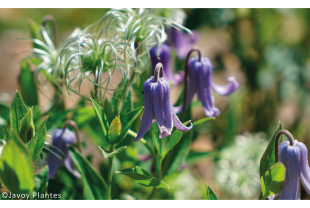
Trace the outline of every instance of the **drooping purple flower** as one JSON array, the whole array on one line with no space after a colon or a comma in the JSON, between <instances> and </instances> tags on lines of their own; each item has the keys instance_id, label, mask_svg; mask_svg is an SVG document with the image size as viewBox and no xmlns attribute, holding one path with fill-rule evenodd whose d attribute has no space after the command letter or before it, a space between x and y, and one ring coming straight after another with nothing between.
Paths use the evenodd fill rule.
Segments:
<instances>
[{"instance_id":1,"label":"drooping purple flower","mask_svg":"<svg viewBox=\"0 0 310 208\"><path fill-rule=\"evenodd\" d=\"M182 82L183 82L184 78L184 71L182 71L177 74L173 74L172 68L171 65L171 50L169 46L165 44L163 44L158 48L156 44L150 51L150 55L152 64L152 76L154 76L155 65L156 66L160 61L163 65L163 75L166 80L174 86L176 86Z\"/></svg>"},{"instance_id":2,"label":"drooping purple flower","mask_svg":"<svg viewBox=\"0 0 310 208\"><path fill-rule=\"evenodd\" d=\"M299 178L309 196L310 194L310 173L308 161L308 152L306 146L302 143L294 139L294 145L292 145L287 141L282 142L279 147L279 160L284 164L286 168L286 172L285 179L282 190L279 197L280 200L296 200L300 199L300 185Z\"/></svg>"},{"instance_id":3,"label":"drooping purple flower","mask_svg":"<svg viewBox=\"0 0 310 208\"><path fill-rule=\"evenodd\" d=\"M186 97L185 108L187 109L196 92L197 92L198 98L202 103L205 113L207 117L217 116L220 114L220 110L214 106L214 100L211 89L217 93L224 96L230 95L232 93L240 86L233 75L227 78L228 84L223 86L217 84L213 82L212 77L213 66L209 58L201 57L203 58L198 57L194 57L189 59L187 66L187 71L189 79L186 85ZM174 108L178 114L183 109L183 105Z\"/></svg>"},{"instance_id":4,"label":"drooping purple flower","mask_svg":"<svg viewBox=\"0 0 310 208\"><path fill-rule=\"evenodd\" d=\"M175 27L171 27L171 38L170 36L171 41L170 41L171 43L176 49L177 56L181 59L187 58L186 57L188 53L191 49L193 44L197 42L199 38L199 34L195 31L192 31L193 34L185 33L183 30L174 28Z\"/></svg>"},{"instance_id":5,"label":"drooping purple flower","mask_svg":"<svg viewBox=\"0 0 310 208\"><path fill-rule=\"evenodd\" d=\"M163 76L162 78L162 64L158 63L155 68L155 75L150 77L144 84L144 95L145 107L141 123L139 132L137 136L134 141L140 140L151 127L153 122L157 121L157 125L160 133L159 138L162 138L170 135L173 128L173 126L182 131L189 131L193 126L190 121L190 127L184 126L178 118L176 114L170 101L170 88L169 84Z\"/></svg>"},{"instance_id":6,"label":"drooping purple flower","mask_svg":"<svg viewBox=\"0 0 310 208\"><path fill-rule=\"evenodd\" d=\"M57 129L54 131L53 138L53 142L52 144L57 148L52 148L52 151L58 155L62 156L64 160L64 164L68 171L72 173L75 177L80 178L81 178L81 176L77 170L76 170L72 160L68 151L67 144L71 145L75 144L76 140L76 137L74 133L67 128L66 128L64 134L62 129ZM49 172L49 178L51 178L55 176L62 162L62 161L53 154L50 154L49 161L48 160Z\"/></svg>"}]
</instances>

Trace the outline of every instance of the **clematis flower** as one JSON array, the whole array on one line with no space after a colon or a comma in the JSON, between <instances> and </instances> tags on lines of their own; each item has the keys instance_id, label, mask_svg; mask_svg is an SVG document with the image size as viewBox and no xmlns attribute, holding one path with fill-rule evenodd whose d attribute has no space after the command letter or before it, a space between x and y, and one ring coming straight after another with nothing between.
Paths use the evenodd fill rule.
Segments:
<instances>
[{"instance_id":1,"label":"clematis flower","mask_svg":"<svg viewBox=\"0 0 310 208\"><path fill-rule=\"evenodd\" d=\"M290 142L286 141L282 142L279 147L279 160L285 165L286 169L286 174L285 179L282 190L279 197L280 200L296 200L300 199L300 184L299 180L300 180L306 191L310 196L310 173L308 161L308 152L306 146L302 143L295 139L293 145L290 145Z\"/></svg>"},{"instance_id":2,"label":"clematis flower","mask_svg":"<svg viewBox=\"0 0 310 208\"><path fill-rule=\"evenodd\" d=\"M155 45L150 51L151 60L152 64L152 76L154 76L155 65L156 66L160 61L163 65L163 70L164 68L163 74L164 78L170 83L173 85L171 86L176 86L182 82L183 82L184 78L184 71L182 71L178 74L175 74L174 76L171 66L171 50L169 46L165 44L162 44L159 48Z\"/></svg>"},{"instance_id":3,"label":"clematis flower","mask_svg":"<svg viewBox=\"0 0 310 208\"><path fill-rule=\"evenodd\" d=\"M162 138L170 135L173 128L173 126L182 131L188 131L193 127L191 122L189 127L184 126L178 118L174 110L170 101L170 87L168 83L164 77L162 71L163 65L160 63L158 63L155 68L155 75L146 80L144 84L144 95L145 107L141 123L139 132L137 136L134 141L140 140L151 127L153 122L157 121L158 128L160 133L159 138Z\"/></svg>"},{"instance_id":4,"label":"clematis flower","mask_svg":"<svg viewBox=\"0 0 310 208\"><path fill-rule=\"evenodd\" d=\"M185 108L187 109L196 92L197 92L198 98L202 103L205 113L207 117L217 116L220 114L220 110L214 106L214 100L211 89L212 89L217 93L224 96L230 95L232 93L240 86L233 75L227 78L228 84L223 86L217 84L213 82L212 77L212 73L213 67L211 62L209 58L200 57L200 52L196 49L194 49L188 53L188 58L192 51L198 51L199 53L199 57L194 57L189 59L186 70L188 75L184 75L189 77L189 81L185 82L186 89L186 93ZM175 108L177 113L181 112L183 108L183 105Z\"/></svg>"},{"instance_id":5,"label":"clematis flower","mask_svg":"<svg viewBox=\"0 0 310 208\"><path fill-rule=\"evenodd\" d=\"M57 154L63 156L64 161L63 161L65 166L69 172L71 172L75 177L80 178L81 178L81 176L77 170L76 170L72 160L68 151L67 144L71 145L75 144L76 140L76 137L74 133L67 128L66 128L64 134L62 129L57 129L54 131L53 138L53 146L58 147L56 148L52 148L52 151ZM49 158L48 164L49 168L49 178L51 178L55 176L62 162L62 161L53 154L51 154ZM62 153L59 151L60 149Z\"/></svg>"},{"instance_id":6,"label":"clematis flower","mask_svg":"<svg viewBox=\"0 0 310 208\"><path fill-rule=\"evenodd\" d=\"M185 59L188 53L191 49L193 44L197 42L199 38L199 34L195 31L191 31L194 33L192 34L186 34L183 30L179 30L173 27L171 27L171 43L176 49L177 56L181 59Z\"/></svg>"}]
</instances>

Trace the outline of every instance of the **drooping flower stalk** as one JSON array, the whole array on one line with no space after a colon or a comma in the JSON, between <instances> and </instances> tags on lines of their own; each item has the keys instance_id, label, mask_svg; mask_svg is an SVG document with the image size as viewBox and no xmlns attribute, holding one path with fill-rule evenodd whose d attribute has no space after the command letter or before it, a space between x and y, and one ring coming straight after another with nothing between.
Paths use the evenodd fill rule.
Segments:
<instances>
[{"instance_id":1,"label":"drooping flower stalk","mask_svg":"<svg viewBox=\"0 0 310 208\"><path fill-rule=\"evenodd\" d=\"M188 53L185 63L185 81L184 100L182 106L175 107L175 111L178 113L182 111L185 112L194 96L197 91L198 98L202 103L205 113L207 117L217 116L220 114L220 110L214 106L214 100L211 89L217 93L224 96L230 95L232 93L240 86L233 75L227 78L228 84L223 86L217 84L213 82L212 77L212 73L213 67L211 62L209 58L201 57L201 53L199 49L195 48ZM189 58L192 52L198 52L198 57Z\"/></svg>"},{"instance_id":2,"label":"drooping flower stalk","mask_svg":"<svg viewBox=\"0 0 310 208\"><path fill-rule=\"evenodd\" d=\"M72 173L75 177L80 178L82 178L81 177L80 173L76 170L74 164L70 155L68 151L67 145L73 145L77 142L79 151L81 151L80 144L77 127L75 123L73 121L69 120L64 125L63 129L57 129L54 131L53 138L53 146L54 146L51 151L59 155L63 155L64 160L64 164L68 171ZM48 164L49 168L49 178L53 178L56 174L62 162L60 159L53 154L51 154L49 158ZM75 130L76 134L75 134L67 128L70 124Z\"/></svg>"},{"instance_id":3,"label":"drooping flower stalk","mask_svg":"<svg viewBox=\"0 0 310 208\"><path fill-rule=\"evenodd\" d=\"M170 135L173 128L173 126L182 131L188 131L193 127L191 122L189 127L184 126L178 118L174 110L170 101L170 87L167 81L163 76L163 65L160 63L158 63L155 68L154 76L151 76L144 84L144 95L145 107L143 115L139 132L137 136L134 141L140 140L151 127L152 123L156 121L160 132L159 139Z\"/></svg>"},{"instance_id":4,"label":"drooping flower stalk","mask_svg":"<svg viewBox=\"0 0 310 208\"><path fill-rule=\"evenodd\" d=\"M184 72L182 71L176 74L173 74L172 68L171 65L171 51L170 47L166 44L163 44L158 48L156 44L150 51L150 55L152 64L152 74L154 77L154 71L156 66L160 61L163 65L163 76L168 82L172 84L172 86L176 86L182 82L183 82L184 78Z\"/></svg>"},{"instance_id":5,"label":"drooping flower stalk","mask_svg":"<svg viewBox=\"0 0 310 208\"><path fill-rule=\"evenodd\" d=\"M282 190L279 197L280 200L296 200L300 199L300 184L299 180L300 180L306 191L310 196L310 173L308 159L308 152L306 146L302 143L294 139L290 132L285 130L281 130L277 133L275 145L276 163L278 160L284 164L286 168L286 172L285 179ZM282 142L278 148L279 139L282 134L288 136L289 142L285 141Z\"/></svg>"}]
</instances>

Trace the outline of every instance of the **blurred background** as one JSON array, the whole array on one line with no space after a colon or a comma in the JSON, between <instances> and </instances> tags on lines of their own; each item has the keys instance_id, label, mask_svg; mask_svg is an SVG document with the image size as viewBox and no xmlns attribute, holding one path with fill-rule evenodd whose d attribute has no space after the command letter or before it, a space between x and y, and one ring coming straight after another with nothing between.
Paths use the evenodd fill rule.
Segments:
<instances>
[{"instance_id":1,"label":"blurred background","mask_svg":"<svg viewBox=\"0 0 310 208\"><path fill-rule=\"evenodd\" d=\"M203 125L196 130L197 137L194 141L184 170L178 175L166 179L168 184L173 187L174 199L200 199L204 193L205 183L208 183L221 199L257 199L260 192L259 165L260 159L268 143L280 120L284 129L289 130L296 139L303 142L310 148L310 110L309 106L310 98L310 9L184 9L187 15L185 26L198 32L200 37L196 44L202 51L202 55L210 58L214 66L213 80L219 84L225 84L227 76L235 76L240 84L240 88L229 97L215 96L215 105L221 110L221 114L216 120ZM10 102L19 86L17 81L20 70L20 63L24 55L19 53L26 51L32 47L30 42L20 38L31 38L27 25L28 18L40 23L45 15L49 14L55 17L57 24L58 40L61 41L77 27L84 28L102 17L109 9L0 9L0 93L1 99ZM200 103L193 113L194 120L206 117ZM103 161L100 151L96 149L96 153L91 162L99 169L99 163ZM48 100L41 92L39 98L42 109ZM177 88L172 91L172 95L179 95L182 90ZM310 198L302 187L302 199ZM74 97L66 103L70 107L75 101ZM88 155L93 150L87 150L83 154ZM87 136L83 136L83 141L88 142Z\"/></svg>"}]
</instances>

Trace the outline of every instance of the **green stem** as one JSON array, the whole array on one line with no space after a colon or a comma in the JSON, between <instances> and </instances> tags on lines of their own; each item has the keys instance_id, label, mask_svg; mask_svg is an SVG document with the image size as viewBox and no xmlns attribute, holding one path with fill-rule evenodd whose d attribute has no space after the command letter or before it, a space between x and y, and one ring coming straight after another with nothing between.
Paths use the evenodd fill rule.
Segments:
<instances>
[{"instance_id":1,"label":"green stem","mask_svg":"<svg viewBox=\"0 0 310 208\"><path fill-rule=\"evenodd\" d=\"M107 195L108 200L111 200L112 198L111 194L112 192L112 181L113 177L112 179L113 175L113 162L114 156L110 156L112 157L109 157L109 172L107 184L108 186L108 197ZM112 148L114 152L115 150L115 146L113 144Z\"/></svg>"},{"instance_id":2,"label":"green stem","mask_svg":"<svg viewBox=\"0 0 310 208\"><path fill-rule=\"evenodd\" d=\"M149 151L153 157L154 158L155 158L155 154L153 149L150 145L145 139L142 138L138 141L142 142ZM133 137L137 137L137 133L136 133L133 131L129 129L127 133L131 136Z\"/></svg>"}]
</instances>

